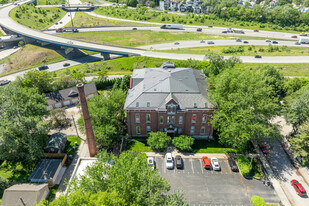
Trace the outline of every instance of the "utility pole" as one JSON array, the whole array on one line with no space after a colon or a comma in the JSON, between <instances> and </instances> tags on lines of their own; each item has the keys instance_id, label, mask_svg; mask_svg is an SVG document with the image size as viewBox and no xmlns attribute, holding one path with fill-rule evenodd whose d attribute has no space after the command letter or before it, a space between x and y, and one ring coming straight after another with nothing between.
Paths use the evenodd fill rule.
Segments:
<instances>
[{"instance_id":1,"label":"utility pole","mask_svg":"<svg viewBox=\"0 0 309 206\"><path fill-rule=\"evenodd\" d=\"M78 132L78 131L74 118L73 114L72 117L72 118L74 126L76 131L77 137L79 137L80 139Z\"/></svg>"}]
</instances>

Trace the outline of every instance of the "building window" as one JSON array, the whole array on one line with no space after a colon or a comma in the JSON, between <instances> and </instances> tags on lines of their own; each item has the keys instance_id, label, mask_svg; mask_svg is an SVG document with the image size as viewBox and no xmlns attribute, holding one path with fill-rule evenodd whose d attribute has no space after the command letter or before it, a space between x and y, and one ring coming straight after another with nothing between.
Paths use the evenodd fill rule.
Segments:
<instances>
[{"instance_id":1,"label":"building window","mask_svg":"<svg viewBox=\"0 0 309 206\"><path fill-rule=\"evenodd\" d=\"M136 126L136 134L140 134L141 133L140 128L140 126Z\"/></svg>"},{"instance_id":2,"label":"building window","mask_svg":"<svg viewBox=\"0 0 309 206\"><path fill-rule=\"evenodd\" d=\"M163 124L164 122L163 116L160 116L160 124Z\"/></svg>"},{"instance_id":3,"label":"building window","mask_svg":"<svg viewBox=\"0 0 309 206\"><path fill-rule=\"evenodd\" d=\"M150 107L150 102L147 102L147 107Z\"/></svg>"},{"instance_id":4,"label":"building window","mask_svg":"<svg viewBox=\"0 0 309 206\"><path fill-rule=\"evenodd\" d=\"M150 114L146 114L146 122L149 123L151 122Z\"/></svg>"},{"instance_id":5,"label":"building window","mask_svg":"<svg viewBox=\"0 0 309 206\"><path fill-rule=\"evenodd\" d=\"M191 126L190 135L194 135L195 131L195 127L193 126Z\"/></svg>"},{"instance_id":6,"label":"building window","mask_svg":"<svg viewBox=\"0 0 309 206\"><path fill-rule=\"evenodd\" d=\"M200 134L205 134L205 128L206 127L202 126L200 132Z\"/></svg>"},{"instance_id":7,"label":"building window","mask_svg":"<svg viewBox=\"0 0 309 206\"><path fill-rule=\"evenodd\" d=\"M203 114L202 121L202 123L206 123L207 119L207 115L205 114Z\"/></svg>"},{"instance_id":8,"label":"building window","mask_svg":"<svg viewBox=\"0 0 309 206\"><path fill-rule=\"evenodd\" d=\"M175 114L176 112L177 105L171 104L169 105L167 105L167 110L168 114Z\"/></svg>"},{"instance_id":9,"label":"building window","mask_svg":"<svg viewBox=\"0 0 309 206\"><path fill-rule=\"evenodd\" d=\"M151 126L148 126L146 127L147 133L151 132Z\"/></svg>"},{"instance_id":10,"label":"building window","mask_svg":"<svg viewBox=\"0 0 309 206\"><path fill-rule=\"evenodd\" d=\"M135 121L136 123L140 123L140 115L139 114L135 114Z\"/></svg>"},{"instance_id":11,"label":"building window","mask_svg":"<svg viewBox=\"0 0 309 206\"><path fill-rule=\"evenodd\" d=\"M182 124L183 122L183 116L180 116L179 119L179 124Z\"/></svg>"},{"instance_id":12,"label":"building window","mask_svg":"<svg viewBox=\"0 0 309 206\"><path fill-rule=\"evenodd\" d=\"M192 121L190 122L195 123L196 123L196 120L197 116L198 115L194 114L192 116Z\"/></svg>"},{"instance_id":13,"label":"building window","mask_svg":"<svg viewBox=\"0 0 309 206\"><path fill-rule=\"evenodd\" d=\"M167 118L167 122L170 124L174 124L175 122L175 116L168 116Z\"/></svg>"},{"instance_id":14,"label":"building window","mask_svg":"<svg viewBox=\"0 0 309 206\"><path fill-rule=\"evenodd\" d=\"M139 107L139 102L136 102L136 107Z\"/></svg>"},{"instance_id":15,"label":"building window","mask_svg":"<svg viewBox=\"0 0 309 206\"><path fill-rule=\"evenodd\" d=\"M178 128L178 134L181 134L182 133L182 129L180 128Z\"/></svg>"}]
</instances>

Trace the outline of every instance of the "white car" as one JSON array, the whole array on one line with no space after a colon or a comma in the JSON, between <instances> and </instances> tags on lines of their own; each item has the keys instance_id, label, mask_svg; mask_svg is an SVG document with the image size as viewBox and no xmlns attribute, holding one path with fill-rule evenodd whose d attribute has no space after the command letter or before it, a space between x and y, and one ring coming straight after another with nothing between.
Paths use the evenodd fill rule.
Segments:
<instances>
[{"instance_id":1,"label":"white car","mask_svg":"<svg viewBox=\"0 0 309 206\"><path fill-rule=\"evenodd\" d=\"M153 169L155 169L155 161L153 157L148 157L147 160L147 164Z\"/></svg>"},{"instance_id":2,"label":"white car","mask_svg":"<svg viewBox=\"0 0 309 206\"><path fill-rule=\"evenodd\" d=\"M166 168L169 169L173 169L174 167L174 161L171 153L166 153L165 157L166 161Z\"/></svg>"},{"instance_id":3,"label":"white car","mask_svg":"<svg viewBox=\"0 0 309 206\"><path fill-rule=\"evenodd\" d=\"M220 165L217 158L216 157L212 157L211 160L211 162L213 170L220 171L221 169Z\"/></svg>"},{"instance_id":4,"label":"white car","mask_svg":"<svg viewBox=\"0 0 309 206\"><path fill-rule=\"evenodd\" d=\"M66 42L69 44L73 44L73 42L71 41Z\"/></svg>"}]
</instances>

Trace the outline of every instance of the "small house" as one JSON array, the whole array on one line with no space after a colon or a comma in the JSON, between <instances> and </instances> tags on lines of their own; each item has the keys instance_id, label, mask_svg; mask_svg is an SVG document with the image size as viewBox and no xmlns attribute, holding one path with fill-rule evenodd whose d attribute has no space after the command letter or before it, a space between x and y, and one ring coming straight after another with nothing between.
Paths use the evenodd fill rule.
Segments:
<instances>
[{"instance_id":1,"label":"small house","mask_svg":"<svg viewBox=\"0 0 309 206\"><path fill-rule=\"evenodd\" d=\"M62 133L54 133L56 134L52 134L49 139L48 142L47 146L44 149L45 153L63 153L66 145L67 139L67 138L66 134Z\"/></svg>"},{"instance_id":2,"label":"small house","mask_svg":"<svg viewBox=\"0 0 309 206\"><path fill-rule=\"evenodd\" d=\"M50 180L52 184L53 183L55 182L60 171L62 167L61 163L62 161L62 159L40 159L38 163L30 175L29 180L33 183L48 183Z\"/></svg>"}]
</instances>

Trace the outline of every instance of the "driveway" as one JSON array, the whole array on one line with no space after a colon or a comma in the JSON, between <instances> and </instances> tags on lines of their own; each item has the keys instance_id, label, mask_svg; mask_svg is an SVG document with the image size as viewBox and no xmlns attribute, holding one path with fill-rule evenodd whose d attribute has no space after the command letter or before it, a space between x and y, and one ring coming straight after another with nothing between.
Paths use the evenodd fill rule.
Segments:
<instances>
[{"instance_id":1,"label":"driveway","mask_svg":"<svg viewBox=\"0 0 309 206\"><path fill-rule=\"evenodd\" d=\"M307 197L302 197L298 196L296 192L289 182L293 179L294 179L298 180L303 186L307 192L309 191L309 187L308 186L304 181L302 177L296 173L296 169L294 168L279 142L277 142L272 144L272 148L269 153L268 156L271 167L277 177L277 179L281 180L281 185L283 190L291 203L291 205L296 206L302 206L309 205L309 198Z\"/></svg>"},{"instance_id":2,"label":"driveway","mask_svg":"<svg viewBox=\"0 0 309 206\"><path fill-rule=\"evenodd\" d=\"M253 179L251 181L244 178L238 173L232 172L226 160L219 160L222 168L220 172L204 169L201 159L191 158L184 158L184 169L180 170L176 169L172 170L167 170L164 163L164 158L159 157L155 157L156 164L160 175L168 180L171 186L171 191L182 189L184 191L184 195L188 201L190 205L208 206L223 205L227 205L231 206L238 205L252 205L250 201L251 197L256 195L264 198L267 203L279 203L279 200L275 192L272 188L265 186L261 181Z\"/></svg>"}]
</instances>

